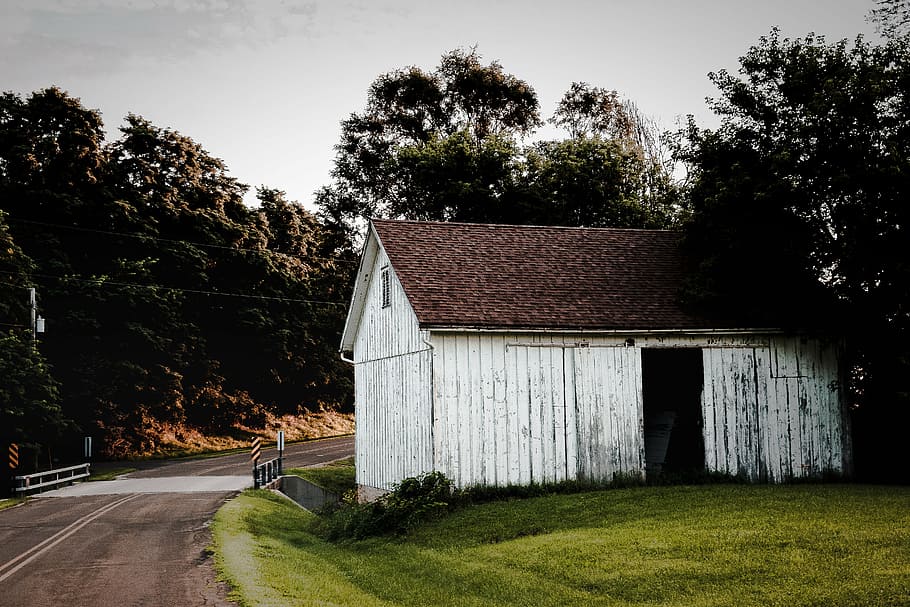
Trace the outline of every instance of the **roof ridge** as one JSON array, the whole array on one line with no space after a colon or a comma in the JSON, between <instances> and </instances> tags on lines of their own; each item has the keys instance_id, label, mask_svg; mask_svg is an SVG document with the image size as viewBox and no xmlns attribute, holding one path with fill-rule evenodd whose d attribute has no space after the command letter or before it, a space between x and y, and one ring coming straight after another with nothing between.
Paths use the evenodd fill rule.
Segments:
<instances>
[{"instance_id":1,"label":"roof ridge","mask_svg":"<svg viewBox=\"0 0 910 607\"><path fill-rule=\"evenodd\" d=\"M630 228L608 227L565 226L551 225L525 224L491 223L466 222L450 221L427 220L370 218L369 222L376 223L412 224L421 225L447 226L487 227L492 228L545 229L576 231L600 231L631 232L664 233L683 234L678 230L666 228Z\"/></svg>"}]
</instances>

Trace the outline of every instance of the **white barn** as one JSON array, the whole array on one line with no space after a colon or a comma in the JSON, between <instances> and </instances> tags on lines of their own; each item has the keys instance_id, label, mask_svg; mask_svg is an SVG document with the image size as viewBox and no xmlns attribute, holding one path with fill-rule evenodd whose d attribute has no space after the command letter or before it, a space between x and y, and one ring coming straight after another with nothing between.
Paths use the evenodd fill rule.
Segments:
<instances>
[{"instance_id":1,"label":"white barn","mask_svg":"<svg viewBox=\"0 0 910 607\"><path fill-rule=\"evenodd\" d=\"M850 473L852 452L839 365L840 341L817 334L701 318L685 312L676 301L683 274L676 233L664 231L513 226L374 220L369 228L341 344L342 354L355 368L356 479L363 490L387 490L404 478L439 470L460 486L547 483L569 479L612 480L616 475L639 476L658 471L705 470L744 476L755 481L778 482L794 478Z\"/></svg>"}]
</instances>

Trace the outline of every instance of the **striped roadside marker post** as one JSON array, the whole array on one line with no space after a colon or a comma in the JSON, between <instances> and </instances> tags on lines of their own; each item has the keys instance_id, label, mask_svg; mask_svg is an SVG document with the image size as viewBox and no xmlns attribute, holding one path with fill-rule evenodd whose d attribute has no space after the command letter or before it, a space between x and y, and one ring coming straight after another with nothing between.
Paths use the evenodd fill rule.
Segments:
<instances>
[{"instance_id":1,"label":"striped roadside marker post","mask_svg":"<svg viewBox=\"0 0 910 607\"><path fill-rule=\"evenodd\" d=\"M251 458L254 484L254 488L258 489L260 485L259 482L259 476L257 473L257 467L261 454L261 443L262 441L260 437L255 437L252 442Z\"/></svg>"},{"instance_id":2,"label":"striped roadside marker post","mask_svg":"<svg viewBox=\"0 0 910 607\"><path fill-rule=\"evenodd\" d=\"M14 470L18 467L19 461L19 453L18 444L14 443L10 443L8 449L9 482L9 486L8 488L10 496L15 496L15 487Z\"/></svg>"}]
</instances>

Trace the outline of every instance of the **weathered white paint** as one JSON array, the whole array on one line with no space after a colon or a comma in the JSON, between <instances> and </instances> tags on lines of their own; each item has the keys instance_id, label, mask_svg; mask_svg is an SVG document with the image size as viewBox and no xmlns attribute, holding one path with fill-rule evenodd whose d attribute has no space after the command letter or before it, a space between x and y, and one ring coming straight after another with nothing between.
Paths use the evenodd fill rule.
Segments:
<instances>
[{"instance_id":1,"label":"weathered white paint","mask_svg":"<svg viewBox=\"0 0 910 607\"><path fill-rule=\"evenodd\" d=\"M618 346L577 348L566 351L574 354L575 362L574 388L578 426L578 456L577 477L588 480L612 480L616 474L631 475L642 475L644 470L644 454L641 375L641 348Z\"/></svg>"},{"instance_id":2,"label":"weathered white paint","mask_svg":"<svg viewBox=\"0 0 910 607\"><path fill-rule=\"evenodd\" d=\"M358 305L351 307L344 342L355 353L356 469L358 485L387 489L407 477L434 470L442 471L460 486L547 483L570 479L610 480L619 475L643 475L645 467L641 351L646 348L701 348L704 372L702 406L706 469L773 482L831 472L850 473L850 443L839 380L837 344L815 339L766 334L669 333L600 334L594 333L422 330L382 247L374 244L359 271ZM382 307L380 276L383 268L390 268L390 306Z\"/></svg>"},{"instance_id":3,"label":"weathered white paint","mask_svg":"<svg viewBox=\"0 0 910 607\"><path fill-rule=\"evenodd\" d=\"M560 334L460 333L447 331L428 335L433 346L435 416L434 466L463 486L475 484L500 485L558 481L568 478L611 480L616 474L641 475L644 471L641 348L699 348L703 351L704 368L703 411L707 469L760 480L778 481L828 472L847 473L848 452L835 346L816 339L742 335L714 336L637 336L634 345L627 345L624 337Z\"/></svg>"},{"instance_id":4,"label":"weathered white paint","mask_svg":"<svg viewBox=\"0 0 910 607\"><path fill-rule=\"evenodd\" d=\"M357 430L355 440L355 459L357 483L366 486L387 489L400 480L432 470L432 404L429 377L432 362L430 352L424 351L362 363L355 366Z\"/></svg>"},{"instance_id":5,"label":"weathered white paint","mask_svg":"<svg viewBox=\"0 0 910 607\"><path fill-rule=\"evenodd\" d=\"M643 474L643 457L640 349L626 346L624 339L550 335L441 332L429 334L434 347L435 443L435 466L462 486L476 484L497 485L558 482L567 479L612 479L615 474Z\"/></svg>"},{"instance_id":6,"label":"weathered white paint","mask_svg":"<svg viewBox=\"0 0 910 607\"><path fill-rule=\"evenodd\" d=\"M357 484L388 490L398 481L433 469L432 353L428 344L424 342L413 311L399 282L390 267L390 306L382 307L381 270L389 266L385 252L379 247L369 268L360 268L366 278L366 295L353 339L355 367L355 408L357 423L355 439L355 463Z\"/></svg>"},{"instance_id":7,"label":"weathered white paint","mask_svg":"<svg viewBox=\"0 0 910 607\"><path fill-rule=\"evenodd\" d=\"M817 477L827 473L850 474L851 449L838 367L838 344L823 339L774 336L767 348L716 348L703 350L704 368L703 411L707 469L726 473L742 475L752 480L782 481L793 478Z\"/></svg>"}]
</instances>

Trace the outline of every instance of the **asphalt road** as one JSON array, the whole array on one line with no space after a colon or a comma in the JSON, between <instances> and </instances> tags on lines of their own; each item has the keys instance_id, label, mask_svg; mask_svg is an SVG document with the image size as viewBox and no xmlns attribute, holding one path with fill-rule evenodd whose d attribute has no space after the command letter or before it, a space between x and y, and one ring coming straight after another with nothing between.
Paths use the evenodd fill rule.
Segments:
<instances>
[{"instance_id":1,"label":"asphalt road","mask_svg":"<svg viewBox=\"0 0 910 607\"><path fill-rule=\"evenodd\" d=\"M215 458L174 462L142 462L142 469L121 480L79 484L33 498L24 505L0 511L0 607L35 607L230 606L225 586L217 581L207 549L211 540L208 526L216 510L242 487L252 484L248 453ZM286 446L285 468L304 467L352 456L353 436ZM264 459L274 456L274 452L265 452Z\"/></svg>"},{"instance_id":2,"label":"asphalt road","mask_svg":"<svg viewBox=\"0 0 910 607\"><path fill-rule=\"evenodd\" d=\"M130 474L128 478L146 478L184 476L222 476L249 475L252 480L251 466L248 452L219 457L189 460L176 460L168 462L141 462L128 464L141 469ZM354 437L350 436L333 439L327 439L287 445L283 459L283 468L304 467L316 465L352 456L354 452ZM261 463L277 457L277 451L273 448L262 449Z\"/></svg>"}]
</instances>

